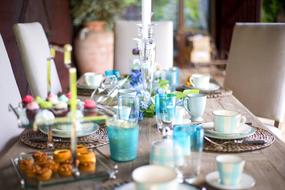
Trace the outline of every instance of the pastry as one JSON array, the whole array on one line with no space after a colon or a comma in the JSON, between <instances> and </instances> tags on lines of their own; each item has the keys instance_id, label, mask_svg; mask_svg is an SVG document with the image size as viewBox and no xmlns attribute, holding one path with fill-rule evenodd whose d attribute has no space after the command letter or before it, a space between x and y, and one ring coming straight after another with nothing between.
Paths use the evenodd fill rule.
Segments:
<instances>
[{"instance_id":1,"label":"pastry","mask_svg":"<svg viewBox=\"0 0 285 190\"><path fill-rule=\"evenodd\" d=\"M56 173L58 169L59 165L60 164L56 163L53 159L47 159L49 160L45 160L47 161L45 162L40 166L51 169L53 173Z\"/></svg>"},{"instance_id":2,"label":"pastry","mask_svg":"<svg viewBox=\"0 0 285 190\"><path fill-rule=\"evenodd\" d=\"M32 159L26 159L24 160L20 160L19 163L19 167L20 171L25 172L30 168L32 168L33 164L34 163Z\"/></svg>"},{"instance_id":3,"label":"pastry","mask_svg":"<svg viewBox=\"0 0 285 190\"><path fill-rule=\"evenodd\" d=\"M53 157L55 162L59 163L63 163L67 161L67 160L71 160L72 157L71 152L70 150L66 149L60 149L62 150L58 150L54 151Z\"/></svg>"},{"instance_id":4,"label":"pastry","mask_svg":"<svg viewBox=\"0 0 285 190\"><path fill-rule=\"evenodd\" d=\"M68 92L66 95L69 100L71 97L71 92Z\"/></svg>"},{"instance_id":5,"label":"pastry","mask_svg":"<svg viewBox=\"0 0 285 190\"><path fill-rule=\"evenodd\" d=\"M79 164L79 170L83 172L95 172L96 170L96 163L92 162L87 162Z\"/></svg>"},{"instance_id":6,"label":"pastry","mask_svg":"<svg viewBox=\"0 0 285 190\"><path fill-rule=\"evenodd\" d=\"M27 105L32 102L33 102L34 99L33 96L29 95L27 95L23 98L22 102L24 107L26 107L26 105Z\"/></svg>"},{"instance_id":7,"label":"pastry","mask_svg":"<svg viewBox=\"0 0 285 190\"><path fill-rule=\"evenodd\" d=\"M53 94L54 93L49 93L48 98L47 96L47 101L52 103L53 105L57 103L58 102L58 98L57 95Z\"/></svg>"},{"instance_id":8,"label":"pastry","mask_svg":"<svg viewBox=\"0 0 285 190\"><path fill-rule=\"evenodd\" d=\"M32 178L35 177L37 169L38 171L40 167L37 165L33 164L32 166L26 169L25 173L28 178Z\"/></svg>"},{"instance_id":9,"label":"pastry","mask_svg":"<svg viewBox=\"0 0 285 190\"><path fill-rule=\"evenodd\" d=\"M50 180L50 179L52 175L52 170L48 168L44 168L46 167L39 169L36 170L36 176L37 180L42 181L46 181Z\"/></svg>"},{"instance_id":10,"label":"pastry","mask_svg":"<svg viewBox=\"0 0 285 190\"><path fill-rule=\"evenodd\" d=\"M94 152L92 151L87 151L89 152L82 153L78 153L78 154L77 156L80 163L80 164L88 162L96 163L96 156Z\"/></svg>"},{"instance_id":11,"label":"pastry","mask_svg":"<svg viewBox=\"0 0 285 190\"><path fill-rule=\"evenodd\" d=\"M94 101L92 100L85 100L84 103L84 116L92 116L96 115L96 105Z\"/></svg>"},{"instance_id":12,"label":"pastry","mask_svg":"<svg viewBox=\"0 0 285 190\"><path fill-rule=\"evenodd\" d=\"M29 103L26 105L26 113L29 120L32 121L35 119L35 115L39 112L40 108L37 102L34 101Z\"/></svg>"},{"instance_id":13,"label":"pastry","mask_svg":"<svg viewBox=\"0 0 285 190\"><path fill-rule=\"evenodd\" d=\"M70 164L61 164L58 169L58 174L63 177L67 177L72 175L72 165Z\"/></svg>"},{"instance_id":14,"label":"pastry","mask_svg":"<svg viewBox=\"0 0 285 190\"><path fill-rule=\"evenodd\" d=\"M44 152L40 151L36 151L38 152L33 153L33 157L35 161L35 163L39 165L43 165L48 159L48 155Z\"/></svg>"},{"instance_id":15,"label":"pastry","mask_svg":"<svg viewBox=\"0 0 285 190\"><path fill-rule=\"evenodd\" d=\"M66 116L66 115L68 112L68 107L67 103L63 102L58 102L54 104L52 111L56 117L62 117Z\"/></svg>"},{"instance_id":16,"label":"pastry","mask_svg":"<svg viewBox=\"0 0 285 190\"><path fill-rule=\"evenodd\" d=\"M40 101L39 104L41 109L52 109L53 105L53 103L48 101L42 100L44 101Z\"/></svg>"},{"instance_id":17,"label":"pastry","mask_svg":"<svg viewBox=\"0 0 285 190\"><path fill-rule=\"evenodd\" d=\"M80 144L79 146L78 144L76 149L77 155L81 153L87 153L89 151L86 147L86 146Z\"/></svg>"},{"instance_id":18,"label":"pastry","mask_svg":"<svg viewBox=\"0 0 285 190\"><path fill-rule=\"evenodd\" d=\"M60 96L59 94L58 101L60 102L64 102L68 104L69 99L66 95L62 94Z\"/></svg>"}]
</instances>

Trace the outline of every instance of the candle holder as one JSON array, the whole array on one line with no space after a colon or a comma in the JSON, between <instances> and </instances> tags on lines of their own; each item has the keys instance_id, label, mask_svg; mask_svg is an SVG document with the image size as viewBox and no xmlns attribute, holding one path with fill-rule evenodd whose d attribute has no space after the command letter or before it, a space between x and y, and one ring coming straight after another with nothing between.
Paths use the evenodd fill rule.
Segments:
<instances>
[{"instance_id":1,"label":"candle holder","mask_svg":"<svg viewBox=\"0 0 285 190\"><path fill-rule=\"evenodd\" d=\"M142 81L144 90L146 91L151 95L153 91L153 83L155 68L156 68L155 61L155 50L156 46L153 39L153 24L151 24L147 25L146 30L140 23L138 26L138 38L135 39L136 43L137 43L137 47L132 50L132 53L139 56L140 64L139 66L142 74ZM147 35L144 34L145 31L147 31Z\"/></svg>"}]
</instances>

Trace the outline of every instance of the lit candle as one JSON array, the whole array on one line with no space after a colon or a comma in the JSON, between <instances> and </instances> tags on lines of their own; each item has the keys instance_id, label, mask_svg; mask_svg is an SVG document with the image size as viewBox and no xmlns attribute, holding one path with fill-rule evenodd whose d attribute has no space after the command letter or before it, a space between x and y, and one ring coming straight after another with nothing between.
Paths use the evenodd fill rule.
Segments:
<instances>
[{"instance_id":1,"label":"lit candle","mask_svg":"<svg viewBox=\"0 0 285 190\"><path fill-rule=\"evenodd\" d=\"M47 89L48 95L51 91L51 58L48 58L47 61Z\"/></svg>"},{"instance_id":2,"label":"lit candle","mask_svg":"<svg viewBox=\"0 0 285 190\"><path fill-rule=\"evenodd\" d=\"M64 47L64 64L66 65L70 65L71 63L71 56L72 46L70 44L66 44Z\"/></svg>"},{"instance_id":3,"label":"lit candle","mask_svg":"<svg viewBox=\"0 0 285 190\"><path fill-rule=\"evenodd\" d=\"M55 48L51 47L50 50L50 54L51 58L55 58L56 51Z\"/></svg>"},{"instance_id":4,"label":"lit candle","mask_svg":"<svg viewBox=\"0 0 285 190\"><path fill-rule=\"evenodd\" d=\"M70 68L69 70L70 86L71 94L70 103L70 107L73 121L75 118L76 120L75 116L76 118L77 102L77 91L76 80L77 82L76 69L74 68Z\"/></svg>"},{"instance_id":5,"label":"lit candle","mask_svg":"<svg viewBox=\"0 0 285 190\"><path fill-rule=\"evenodd\" d=\"M147 37L148 35L148 28L151 23L151 5L152 1L150 0L142 0L142 33L143 37Z\"/></svg>"}]
</instances>

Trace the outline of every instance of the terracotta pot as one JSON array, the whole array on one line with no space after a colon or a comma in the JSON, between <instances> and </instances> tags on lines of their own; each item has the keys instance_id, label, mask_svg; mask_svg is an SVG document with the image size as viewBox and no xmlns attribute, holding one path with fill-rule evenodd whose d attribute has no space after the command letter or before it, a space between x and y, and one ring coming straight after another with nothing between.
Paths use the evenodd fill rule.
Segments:
<instances>
[{"instance_id":1,"label":"terracotta pot","mask_svg":"<svg viewBox=\"0 0 285 190\"><path fill-rule=\"evenodd\" d=\"M77 61L78 68L81 74L88 72L104 73L106 69L107 70L113 69L114 55L114 35L112 31L106 30L106 23L100 21L96 21L87 24L86 27L81 30L80 33L75 42L75 54Z\"/></svg>"}]
</instances>

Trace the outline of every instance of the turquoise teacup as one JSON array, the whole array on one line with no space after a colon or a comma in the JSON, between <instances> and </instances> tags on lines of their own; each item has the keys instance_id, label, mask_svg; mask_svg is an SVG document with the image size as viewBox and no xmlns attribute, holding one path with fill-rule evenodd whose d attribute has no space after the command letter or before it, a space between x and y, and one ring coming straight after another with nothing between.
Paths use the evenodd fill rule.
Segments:
<instances>
[{"instance_id":1,"label":"turquoise teacup","mask_svg":"<svg viewBox=\"0 0 285 190\"><path fill-rule=\"evenodd\" d=\"M214 127L215 131L222 133L238 133L240 130L241 125L245 123L246 122L246 118L239 113L234 111L224 110L215 110L214 112L213 110L214 120Z\"/></svg>"},{"instance_id":2,"label":"turquoise teacup","mask_svg":"<svg viewBox=\"0 0 285 190\"><path fill-rule=\"evenodd\" d=\"M245 163L245 161L239 157L234 155L220 155L216 157L217 169L219 174L220 182L222 185L231 186L235 186L239 184Z\"/></svg>"},{"instance_id":3,"label":"turquoise teacup","mask_svg":"<svg viewBox=\"0 0 285 190\"><path fill-rule=\"evenodd\" d=\"M204 113L206 105L207 96L204 94L188 94L184 99L184 101L183 101L185 109L189 112L192 121L203 121L203 119L202 117Z\"/></svg>"}]
</instances>

